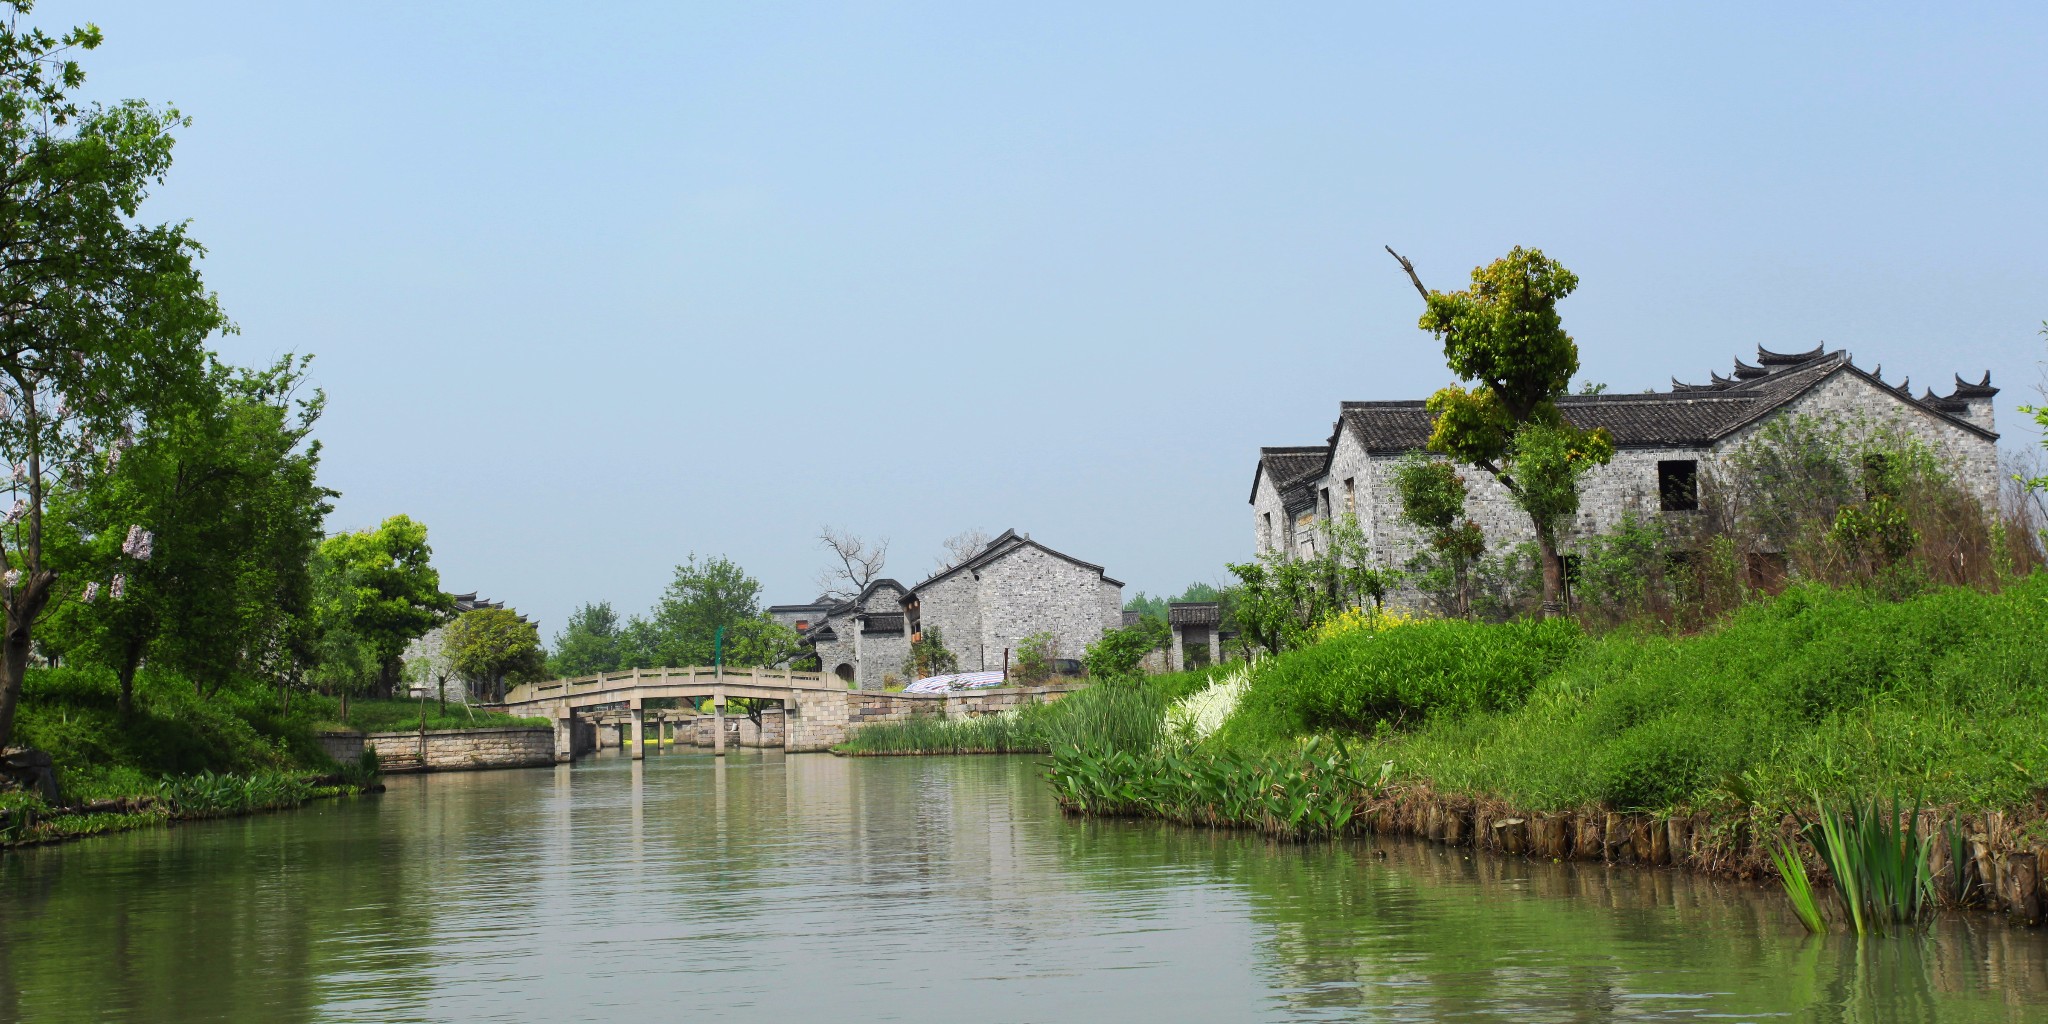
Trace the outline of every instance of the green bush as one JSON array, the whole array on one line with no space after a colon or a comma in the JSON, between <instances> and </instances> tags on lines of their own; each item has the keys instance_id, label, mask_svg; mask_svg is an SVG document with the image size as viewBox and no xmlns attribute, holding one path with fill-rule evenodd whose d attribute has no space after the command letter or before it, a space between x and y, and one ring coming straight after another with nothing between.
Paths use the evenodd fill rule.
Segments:
<instances>
[{"instance_id":1,"label":"green bush","mask_svg":"<svg viewBox=\"0 0 2048 1024\"><path fill-rule=\"evenodd\" d=\"M1496 625L1447 619L1426 620L1381 631L1357 631L1274 657L1254 670L1249 688L1224 732L1226 739L1264 743L1324 731L1364 733L1416 725L1431 718L1519 707L1537 683L1583 647L1583 635L1570 620L1528 621Z\"/></svg>"}]
</instances>

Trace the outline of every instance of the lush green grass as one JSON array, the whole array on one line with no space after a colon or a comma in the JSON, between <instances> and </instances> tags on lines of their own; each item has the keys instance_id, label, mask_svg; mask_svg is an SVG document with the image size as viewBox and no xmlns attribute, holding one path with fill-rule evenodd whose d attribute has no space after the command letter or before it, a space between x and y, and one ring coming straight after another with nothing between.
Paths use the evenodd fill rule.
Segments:
<instances>
[{"instance_id":1,"label":"lush green grass","mask_svg":"<svg viewBox=\"0 0 2048 1024\"><path fill-rule=\"evenodd\" d=\"M1537 686L1522 706L1428 721L1414 732L1380 738L1372 754L1395 762L1397 774L1447 790L1503 799L1531 811L1598 805L1627 810L1754 805L1791 811L1809 805L1813 793L1833 798L1893 794L1972 809L2025 807L2048 781L2048 576L2036 575L1996 595L1956 587L1893 603L1862 592L1803 587L1744 611L1712 633L1682 638L1627 634L1606 636Z\"/></svg>"},{"instance_id":2,"label":"lush green grass","mask_svg":"<svg viewBox=\"0 0 2048 1024\"><path fill-rule=\"evenodd\" d=\"M1575 624L1566 620L1489 625L1459 620L1425 620L1388 629L1353 631L1267 661L1258 667L1236 713L1225 726L1225 743L1263 746L1322 731L1366 735L1481 711L1498 711L1519 707L1538 683L1582 650L1586 641Z\"/></svg>"},{"instance_id":3,"label":"lush green grass","mask_svg":"<svg viewBox=\"0 0 2048 1024\"><path fill-rule=\"evenodd\" d=\"M373 782L374 764L336 766L313 738L317 722L334 712L334 701L300 695L287 711L268 688L225 689L202 698L187 681L144 671L136 682L137 711L124 722L118 712L118 686L109 671L68 668L32 668L24 682L24 699L17 712L15 743L44 749L53 756L66 802L79 806L101 804L100 810L48 808L38 796L20 793L0 794L0 842L37 841L115 831L183 818L219 816L301 804L315 797L358 791ZM340 784L320 778L340 773Z\"/></svg>"},{"instance_id":4,"label":"lush green grass","mask_svg":"<svg viewBox=\"0 0 2048 1024\"><path fill-rule=\"evenodd\" d=\"M349 729L363 732L408 731L420 728L423 717L426 730L457 730L552 724L545 719L516 717L499 712L475 710L460 704L450 704L444 709L438 702L409 699L353 699L349 702L347 723L331 720L316 723L319 728L334 730ZM313 698L332 710L326 713L331 717L338 717L338 703L321 698Z\"/></svg>"},{"instance_id":5,"label":"lush green grass","mask_svg":"<svg viewBox=\"0 0 2048 1024\"><path fill-rule=\"evenodd\" d=\"M201 698L186 681L145 671L137 680L137 713L125 723L118 718L118 687L111 673L88 668L32 669L24 681L24 697L17 714L15 743L44 749L54 756L67 797L89 800L139 793L164 777L210 772L245 774L276 770L333 771L315 739L310 725L323 708L302 698L288 714L278 709L271 693L227 690Z\"/></svg>"},{"instance_id":6,"label":"lush green grass","mask_svg":"<svg viewBox=\"0 0 2048 1024\"><path fill-rule=\"evenodd\" d=\"M1537 812L1597 809L1657 814L1698 812L1772 827L1783 812L1810 817L1816 794L1830 807L1895 796L1952 812L2032 811L2048 780L2048 575L2037 574L1994 594L1956 587L1893 602L1871 592L1805 587L1748 607L1710 632L1685 637L1626 631L1588 639L1567 624L1426 623L1338 638L1260 663L1221 732L1189 748L1180 738L1114 743L1056 758L1050 778L1067 806L1093 813L1131 813L1308 835L1339 830L1345 792L1362 799L1384 783ZM1237 774L1279 780L1266 807L1229 780ZM1302 744L1337 743L1335 759L1305 757Z\"/></svg>"}]
</instances>

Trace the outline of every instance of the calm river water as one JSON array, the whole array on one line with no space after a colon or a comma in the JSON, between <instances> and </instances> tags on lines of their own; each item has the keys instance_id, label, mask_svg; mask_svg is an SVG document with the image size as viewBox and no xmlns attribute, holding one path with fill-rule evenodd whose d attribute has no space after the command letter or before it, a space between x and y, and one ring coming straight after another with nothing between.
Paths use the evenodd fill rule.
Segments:
<instances>
[{"instance_id":1,"label":"calm river water","mask_svg":"<svg viewBox=\"0 0 2048 1024\"><path fill-rule=\"evenodd\" d=\"M1282 846L1249 836L1062 818L1027 758L856 759L746 752L720 761L698 753L585 760L574 767L397 778L383 796L322 803L301 811L0 854L0 1021L578 1021L587 1020L1179 1022L1324 1021L2048 1021L2048 940L1986 920L1949 919L1912 940L1808 940L1769 890L1654 872L1496 860L1411 843Z\"/></svg>"}]
</instances>

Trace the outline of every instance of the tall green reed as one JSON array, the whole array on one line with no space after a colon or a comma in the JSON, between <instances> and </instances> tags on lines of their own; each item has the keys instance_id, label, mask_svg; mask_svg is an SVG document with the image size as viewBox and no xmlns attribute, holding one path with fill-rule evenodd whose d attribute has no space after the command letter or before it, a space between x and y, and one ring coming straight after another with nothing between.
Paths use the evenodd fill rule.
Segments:
<instances>
[{"instance_id":1,"label":"tall green reed","mask_svg":"<svg viewBox=\"0 0 2048 1024\"><path fill-rule=\"evenodd\" d=\"M1887 806L1874 799L1837 808L1829 806L1815 794L1816 820L1805 829L1828 865L1835 892L1856 934L1884 934L1889 928L1917 924L1932 910L1936 899L1936 886L1930 863L1932 837L1919 834L1919 806L1907 810L1895 796ZM1814 929L1793 890L1793 882L1787 877L1786 886L1804 923ZM1778 850L1772 850L1784 878L1787 872ZM1802 877L1805 870L1787 850Z\"/></svg>"}]
</instances>

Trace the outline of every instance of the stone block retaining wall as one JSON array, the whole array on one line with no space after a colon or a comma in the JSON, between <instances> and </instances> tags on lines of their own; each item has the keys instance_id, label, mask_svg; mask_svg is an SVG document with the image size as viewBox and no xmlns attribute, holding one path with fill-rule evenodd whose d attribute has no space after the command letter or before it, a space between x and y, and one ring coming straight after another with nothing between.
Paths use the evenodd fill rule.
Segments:
<instances>
[{"instance_id":1,"label":"stone block retaining wall","mask_svg":"<svg viewBox=\"0 0 2048 1024\"><path fill-rule=\"evenodd\" d=\"M376 750L382 770L387 773L486 769L555 764L554 731L549 727L508 727L491 729L320 734L319 741L330 757L345 763L354 761L365 748Z\"/></svg>"}]
</instances>

